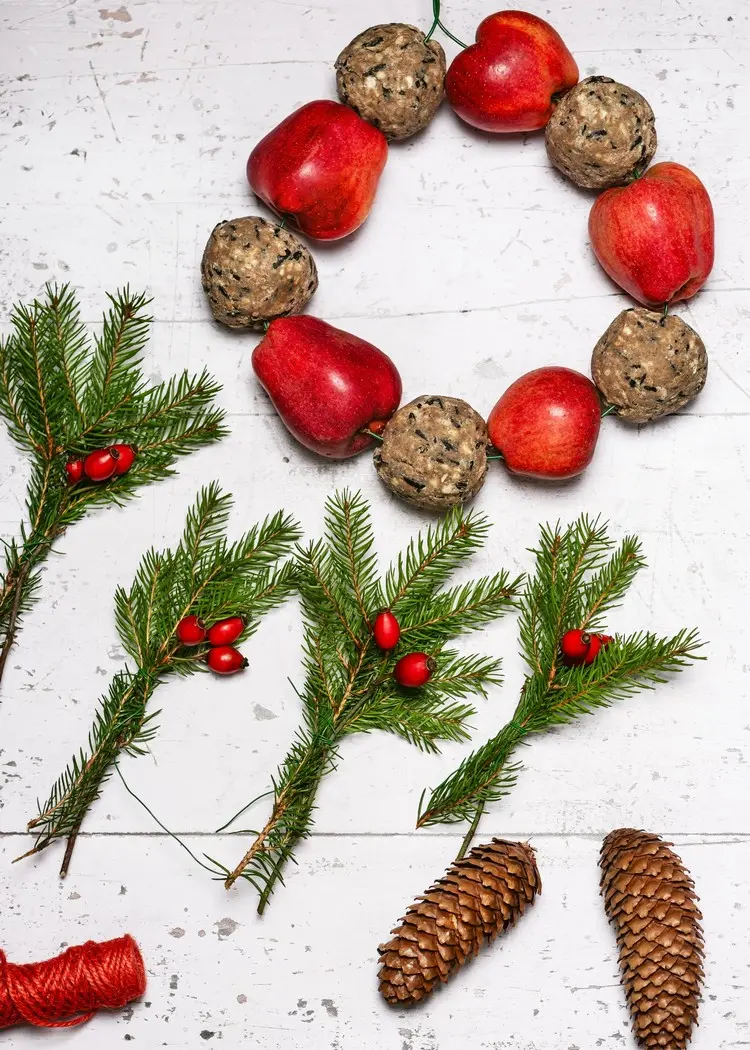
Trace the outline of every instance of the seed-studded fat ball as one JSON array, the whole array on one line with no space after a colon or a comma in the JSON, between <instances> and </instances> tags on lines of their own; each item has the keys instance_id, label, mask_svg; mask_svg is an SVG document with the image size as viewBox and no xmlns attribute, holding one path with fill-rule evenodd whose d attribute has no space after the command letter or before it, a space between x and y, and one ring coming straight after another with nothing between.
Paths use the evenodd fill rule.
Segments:
<instances>
[{"instance_id":1,"label":"seed-studded fat ball","mask_svg":"<svg viewBox=\"0 0 750 1050\"><path fill-rule=\"evenodd\" d=\"M291 231L258 216L248 216L221 222L213 229L203 254L201 266L202 281L214 318L232 328L261 328L273 319L299 313L311 298L318 285L317 269L310 252Z\"/></svg>"},{"instance_id":2,"label":"seed-studded fat ball","mask_svg":"<svg viewBox=\"0 0 750 1050\"><path fill-rule=\"evenodd\" d=\"M554 165L575 184L583 188L600 189L623 184L646 168L656 151L657 141L653 112L648 102L638 92L607 77L595 76L583 80L564 95L546 126L545 136L548 154Z\"/></svg>"},{"instance_id":3,"label":"seed-studded fat ball","mask_svg":"<svg viewBox=\"0 0 750 1050\"><path fill-rule=\"evenodd\" d=\"M392 492L413 505L430 510L445 510L474 496L483 485L487 471L488 436L485 421L465 401L449 397L424 395L404 406L390 419L384 430L382 444L374 451L374 461L379 477Z\"/></svg>"},{"instance_id":4,"label":"seed-studded fat ball","mask_svg":"<svg viewBox=\"0 0 750 1050\"><path fill-rule=\"evenodd\" d=\"M677 411L695 397L702 389L706 380L708 362L705 344L694 330L674 314L663 315L640 307L626 309L618 315L595 346L592 361L592 375L594 382L607 402L614 406L619 416L634 423L643 423Z\"/></svg>"},{"instance_id":5,"label":"seed-studded fat ball","mask_svg":"<svg viewBox=\"0 0 750 1050\"><path fill-rule=\"evenodd\" d=\"M335 63L339 98L377 128L389 139L407 138L424 128L431 120L443 97L446 68L445 54L441 45L433 39L426 40L424 32L413 26L397 23L374 26L359 34L341 53Z\"/></svg>"}]
</instances>

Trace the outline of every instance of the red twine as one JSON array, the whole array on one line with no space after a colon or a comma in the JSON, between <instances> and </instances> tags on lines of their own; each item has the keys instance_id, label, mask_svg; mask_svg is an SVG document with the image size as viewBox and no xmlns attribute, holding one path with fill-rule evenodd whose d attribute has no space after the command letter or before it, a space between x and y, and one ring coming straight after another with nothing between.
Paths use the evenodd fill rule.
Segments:
<instances>
[{"instance_id":1,"label":"red twine","mask_svg":"<svg viewBox=\"0 0 750 1050\"><path fill-rule=\"evenodd\" d=\"M146 976L143 960L136 942L129 934L117 939L100 943L90 941L82 945L69 948L61 955L40 963L17 965L8 962L4 953L0 948L0 1030L23 1022L36 1026L54 1028L71 1027L87 1022L100 1008L117 1009L142 996L146 987Z\"/></svg>"}]
</instances>

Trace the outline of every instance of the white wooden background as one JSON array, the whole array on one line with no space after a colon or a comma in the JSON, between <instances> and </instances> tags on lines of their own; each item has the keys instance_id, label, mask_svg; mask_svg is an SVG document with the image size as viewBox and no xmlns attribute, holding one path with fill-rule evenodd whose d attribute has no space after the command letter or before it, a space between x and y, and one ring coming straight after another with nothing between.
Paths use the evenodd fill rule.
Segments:
<instances>
[{"instance_id":1,"label":"white wooden background","mask_svg":"<svg viewBox=\"0 0 750 1050\"><path fill-rule=\"evenodd\" d=\"M74 282L91 322L99 316L104 292L127 282L155 297L148 367L155 378L207 364L222 381L232 437L184 461L179 477L151 489L126 509L92 516L62 541L9 665L0 706L0 943L15 962L48 957L66 944L132 932L141 944L150 974L146 1001L73 1034L3 1033L4 1047L95 1047L131 1039L141 1048L252 1044L259 1048L447 1050L454 1047L613 1050L632 1045L613 945L597 893L597 853L602 835L618 825L642 826L673 838L696 878L705 914L708 983L695 1050L746 1045L750 1039L750 828L746 750L749 741L746 597L750 576L748 435L750 289L747 284L750 108L748 8L741 0L613 0L524 6L554 21L579 60L582 75L608 74L644 92L657 113L660 158L691 165L708 185L717 211L717 261L708 286L679 312L704 336L711 362L708 389L683 415L639 431L607 419L594 462L583 478L559 487L513 481L497 464L476 504L497 523L475 573L502 565L525 570L539 521L603 512L617 534L638 532L651 562L612 628L668 632L694 624L710 642L710 659L667 686L532 744L517 791L483 819L480 834L530 838L537 849L545 893L520 926L418 1011L389 1010L376 994L376 948L409 901L439 874L457 846L456 830L412 831L418 794L452 768L467 749L451 745L436 759L383 735L353 738L321 794L316 830L265 919L256 918L254 893L244 884L228 895L165 837L114 781L86 824L67 881L57 880L60 847L14 868L9 862L29 845L24 824L88 729L97 696L124 661L111 618L113 587L129 579L145 546L173 542L198 485L215 477L236 495L236 531L283 502L313 536L320 527L323 497L339 485L359 487L370 497L385 559L424 521L382 492L367 457L334 465L306 454L288 438L252 377L249 357L256 337L230 334L212 324L199 284L198 261L209 231L219 219L258 212L243 175L247 153L262 134L302 102L334 93L332 61L353 35L379 20L428 24L428 0L122 0L2 0L0 7L0 315L53 279ZM627 301L598 270L586 239L590 200L550 170L541 136L493 138L472 132L445 108L423 136L393 148L372 216L360 233L344 243L313 248L322 277L313 312L375 342L398 362L407 398L426 392L459 395L485 414L508 383L530 367L557 362L587 371L592 344ZM297 701L284 676L298 674L299 619L293 603L267 620L248 648L249 672L226 682L200 676L161 687L161 729L149 757L124 764L130 783L193 848L235 864L246 842L211 832L267 783L298 721ZM523 674L511 618L474 641L477 650L505 654L507 678L476 717L476 743L507 720ZM22 513L26 468L4 434L0 435L0 530L11 534ZM451 0L444 18L464 39L494 6L486 0Z\"/></svg>"}]
</instances>

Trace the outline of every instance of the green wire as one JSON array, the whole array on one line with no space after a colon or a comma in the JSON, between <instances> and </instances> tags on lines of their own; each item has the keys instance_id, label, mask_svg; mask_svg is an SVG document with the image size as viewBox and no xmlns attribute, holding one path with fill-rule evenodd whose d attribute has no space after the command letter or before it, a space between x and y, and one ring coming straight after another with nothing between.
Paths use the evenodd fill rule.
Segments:
<instances>
[{"instance_id":1,"label":"green wire","mask_svg":"<svg viewBox=\"0 0 750 1050\"><path fill-rule=\"evenodd\" d=\"M443 33L462 48L465 49L469 46L451 33L440 19L440 0L432 0L433 14L433 22L428 32L424 38L429 41L438 26L443 32Z\"/></svg>"},{"instance_id":2,"label":"green wire","mask_svg":"<svg viewBox=\"0 0 750 1050\"><path fill-rule=\"evenodd\" d=\"M433 5L433 12L434 18L431 26L425 37L426 41L430 39L440 22L439 14L440 12L440 0L433 0L432 7Z\"/></svg>"}]
</instances>

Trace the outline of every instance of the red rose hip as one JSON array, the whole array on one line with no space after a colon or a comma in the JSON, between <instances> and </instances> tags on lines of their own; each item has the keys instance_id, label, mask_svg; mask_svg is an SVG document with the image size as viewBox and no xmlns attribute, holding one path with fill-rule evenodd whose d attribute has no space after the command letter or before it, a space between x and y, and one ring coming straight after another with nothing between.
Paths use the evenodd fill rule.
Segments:
<instances>
[{"instance_id":1,"label":"red rose hip","mask_svg":"<svg viewBox=\"0 0 750 1050\"><path fill-rule=\"evenodd\" d=\"M561 640L560 647L563 660L568 666L574 666L589 665L594 662L604 644L602 636L579 629L571 629L564 634Z\"/></svg>"},{"instance_id":2,"label":"red rose hip","mask_svg":"<svg viewBox=\"0 0 750 1050\"><path fill-rule=\"evenodd\" d=\"M394 614L389 610L383 610L377 616L373 625L373 634L375 641L379 648L386 651L395 648L398 643L401 633L398 621Z\"/></svg>"},{"instance_id":3,"label":"red rose hip","mask_svg":"<svg viewBox=\"0 0 750 1050\"><path fill-rule=\"evenodd\" d=\"M209 649L206 658L207 666L215 673L221 675L231 675L248 667L248 660L234 647L227 645L223 645Z\"/></svg>"},{"instance_id":4,"label":"red rose hip","mask_svg":"<svg viewBox=\"0 0 750 1050\"><path fill-rule=\"evenodd\" d=\"M69 461L65 465L65 471L69 485L73 485L77 483L83 478L84 468L83 460L78 459Z\"/></svg>"},{"instance_id":5,"label":"red rose hip","mask_svg":"<svg viewBox=\"0 0 750 1050\"><path fill-rule=\"evenodd\" d=\"M587 377L573 370L557 366L549 366L532 371L522 376L508 388L493 408L488 421L489 438L504 458L506 467L513 473L549 480L560 480L570 478L582 472L592 459L599 433L601 417L601 403L595 386Z\"/></svg>"},{"instance_id":6,"label":"red rose hip","mask_svg":"<svg viewBox=\"0 0 750 1050\"><path fill-rule=\"evenodd\" d=\"M591 636L591 640L588 651L583 661L584 665L589 665L593 663L598 656L603 646L602 640L601 636L595 634Z\"/></svg>"},{"instance_id":7,"label":"red rose hip","mask_svg":"<svg viewBox=\"0 0 750 1050\"><path fill-rule=\"evenodd\" d=\"M113 446L107 448L96 450L88 455L83 462L83 472L90 481L101 482L108 480L114 475L120 454Z\"/></svg>"},{"instance_id":8,"label":"red rose hip","mask_svg":"<svg viewBox=\"0 0 750 1050\"><path fill-rule=\"evenodd\" d=\"M114 472L114 476L121 476L128 472L132 466L136 456L136 451L134 447L128 444L116 444L109 447L113 450L117 452L117 459Z\"/></svg>"},{"instance_id":9,"label":"red rose hip","mask_svg":"<svg viewBox=\"0 0 750 1050\"><path fill-rule=\"evenodd\" d=\"M571 629L564 634L561 640L560 647L561 652L565 660L573 664L582 664L585 660L590 648L592 637L591 633L578 629Z\"/></svg>"},{"instance_id":10,"label":"red rose hip","mask_svg":"<svg viewBox=\"0 0 750 1050\"><path fill-rule=\"evenodd\" d=\"M393 675L398 684L407 688L418 688L426 685L432 676L435 668L435 662L433 658L422 652L414 652L406 655L399 660L393 669Z\"/></svg>"},{"instance_id":11,"label":"red rose hip","mask_svg":"<svg viewBox=\"0 0 750 1050\"><path fill-rule=\"evenodd\" d=\"M542 19L527 12L509 10L490 15L478 26L475 43L459 53L448 68L445 84L447 97L458 116L475 127L492 132L523 132L544 128L555 108L554 95L567 91L578 82L579 72L575 60L554 28Z\"/></svg>"},{"instance_id":12,"label":"red rose hip","mask_svg":"<svg viewBox=\"0 0 750 1050\"><path fill-rule=\"evenodd\" d=\"M299 230L311 237L324 240L337 239L352 233L364 222L373 204L379 179L387 160L388 150L386 136L347 106L331 100L317 100L302 106L266 135L253 149L247 164L247 177L253 191L279 214L289 218Z\"/></svg>"},{"instance_id":13,"label":"red rose hip","mask_svg":"<svg viewBox=\"0 0 750 1050\"><path fill-rule=\"evenodd\" d=\"M194 646L200 644L206 640L206 629L202 619L194 615L190 615L183 618L177 625L176 632L179 641L186 646Z\"/></svg>"},{"instance_id":14,"label":"red rose hip","mask_svg":"<svg viewBox=\"0 0 750 1050\"><path fill-rule=\"evenodd\" d=\"M208 631L207 639L211 646L230 645L234 643L241 635L245 626L244 620L238 616L234 616L220 621L211 626Z\"/></svg>"}]
</instances>

